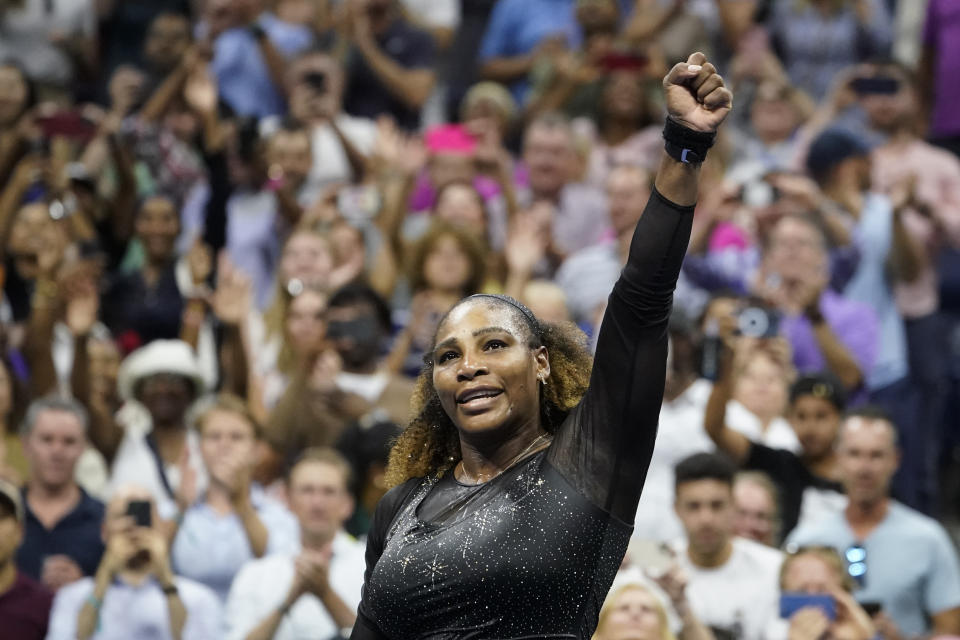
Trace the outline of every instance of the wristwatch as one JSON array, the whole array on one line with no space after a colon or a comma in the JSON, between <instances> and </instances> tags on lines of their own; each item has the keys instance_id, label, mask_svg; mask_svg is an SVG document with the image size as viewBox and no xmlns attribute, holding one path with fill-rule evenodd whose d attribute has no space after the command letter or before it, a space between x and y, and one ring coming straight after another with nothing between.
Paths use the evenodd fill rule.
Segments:
<instances>
[{"instance_id":1,"label":"wristwatch","mask_svg":"<svg viewBox=\"0 0 960 640\"><path fill-rule=\"evenodd\" d=\"M161 585L162 592L167 596L178 595L178 589L175 583L172 582L166 585Z\"/></svg>"}]
</instances>

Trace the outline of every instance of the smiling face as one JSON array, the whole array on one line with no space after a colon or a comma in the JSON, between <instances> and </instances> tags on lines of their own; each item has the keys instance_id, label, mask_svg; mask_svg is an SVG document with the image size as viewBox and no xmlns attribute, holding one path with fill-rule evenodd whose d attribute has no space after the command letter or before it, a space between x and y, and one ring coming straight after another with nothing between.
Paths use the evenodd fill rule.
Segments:
<instances>
[{"instance_id":1,"label":"smiling face","mask_svg":"<svg viewBox=\"0 0 960 640\"><path fill-rule=\"evenodd\" d=\"M443 408L461 433L480 435L518 431L530 427L539 428L539 376L548 377L550 370L547 352L544 347L532 348L530 331L518 311L505 304L482 299L464 302L455 307L437 329L437 345L433 353L433 383Z\"/></svg>"}]
</instances>

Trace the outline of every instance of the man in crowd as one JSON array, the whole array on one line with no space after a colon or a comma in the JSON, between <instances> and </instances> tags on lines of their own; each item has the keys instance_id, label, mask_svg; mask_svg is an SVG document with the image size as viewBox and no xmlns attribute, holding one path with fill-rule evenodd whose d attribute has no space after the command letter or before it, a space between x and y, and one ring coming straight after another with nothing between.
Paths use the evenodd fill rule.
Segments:
<instances>
[{"instance_id":1,"label":"man in crowd","mask_svg":"<svg viewBox=\"0 0 960 640\"><path fill-rule=\"evenodd\" d=\"M802 374L828 370L840 379L846 389L853 391L862 388L875 360L878 335L875 315L868 306L838 294L829 287L831 277L827 237L812 217L802 215L788 215L781 218L771 231L754 288L756 293L768 300L783 316L779 332L788 339L792 348L794 365Z\"/></svg>"},{"instance_id":2,"label":"man in crowd","mask_svg":"<svg viewBox=\"0 0 960 640\"><path fill-rule=\"evenodd\" d=\"M675 473L675 508L686 533L686 540L678 545L678 561L688 577L688 599L697 618L712 629L716 638L743 638L748 640L766 637L766 628L776 620L779 594L778 578L782 557L780 552L755 542L734 536L735 513L733 495L733 483L736 470L730 462L717 454L699 453L684 459L677 465Z\"/></svg>"},{"instance_id":3,"label":"man in crowd","mask_svg":"<svg viewBox=\"0 0 960 640\"><path fill-rule=\"evenodd\" d=\"M789 538L788 543L799 546L822 545L833 547L848 560L850 573L860 581L861 587L855 594L859 602L879 602L887 619L892 622L901 636L940 635L960 635L960 570L956 553L947 534L937 522L889 498L890 484L899 463L896 427L882 411L868 407L850 413L843 423L838 444L839 469L849 502L845 510L799 528Z\"/></svg>"},{"instance_id":4,"label":"man in crowd","mask_svg":"<svg viewBox=\"0 0 960 640\"><path fill-rule=\"evenodd\" d=\"M332 449L312 449L307 451L291 469L288 478L288 497L291 508L300 522L302 550L298 556L276 555L248 563L235 578L227 604L228 640L291 640L300 636L301 630L310 629L311 636L320 639L332 638L342 630L353 626L360 598L364 572L364 547L343 531L343 526L353 512L354 503L349 491L350 467L346 460Z\"/></svg>"},{"instance_id":5,"label":"man in crowd","mask_svg":"<svg viewBox=\"0 0 960 640\"><path fill-rule=\"evenodd\" d=\"M19 490L4 480L0 480L0 622L4 636L21 640L41 640L46 637L49 614L53 597L51 592L18 570L15 561L16 550L23 540L25 513Z\"/></svg>"},{"instance_id":6,"label":"man in crowd","mask_svg":"<svg viewBox=\"0 0 960 640\"><path fill-rule=\"evenodd\" d=\"M263 117L285 113L283 82L287 59L308 48L313 42L313 35L307 27L284 22L265 9L263 0L211 0L204 4L206 33L213 42L213 58L210 69L216 78L222 99L239 115Z\"/></svg>"},{"instance_id":7,"label":"man in crowd","mask_svg":"<svg viewBox=\"0 0 960 640\"><path fill-rule=\"evenodd\" d=\"M801 445L799 454L786 449L771 448L749 438L726 424L725 419L733 377L724 365L722 374L714 386L704 416L704 429L720 450L745 469L763 472L773 479L779 489L780 517L784 537L800 522L817 520L844 507L843 488L836 480L839 473L835 446L847 397L836 378L827 374L803 376L791 386L786 416Z\"/></svg>"},{"instance_id":8,"label":"man in crowd","mask_svg":"<svg viewBox=\"0 0 960 640\"><path fill-rule=\"evenodd\" d=\"M736 475L733 488L735 515L734 533L738 536L772 547L777 547L780 533L779 495L776 487L766 473L753 471L741 471Z\"/></svg>"},{"instance_id":9,"label":"man in crowd","mask_svg":"<svg viewBox=\"0 0 960 640\"><path fill-rule=\"evenodd\" d=\"M49 640L98 640L128 638L174 638L178 640L206 640L219 637L222 625L220 604L213 592L198 583L174 575L170 567L168 545L150 493L141 488L121 487L108 504L103 530L106 551L94 577L81 580L61 589L56 596L50 618Z\"/></svg>"},{"instance_id":10,"label":"man in crowd","mask_svg":"<svg viewBox=\"0 0 960 640\"><path fill-rule=\"evenodd\" d=\"M349 48L346 67L347 88L344 100L345 110L352 115L372 119L385 114L391 115L400 127L411 131L419 127L421 111L431 94L437 80L434 69L435 47L430 33L415 27L402 16L397 0L347 0L349 12Z\"/></svg>"},{"instance_id":11,"label":"man in crowd","mask_svg":"<svg viewBox=\"0 0 960 640\"><path fill-rule=\"evenodd\" d=\"M870 306L877 315L879 326L877 354L872 366L863 372L866 389L872 400L894 416L904 450L904 465L896 483L898 494L908 504L926 508L933 487L929 487L923 428L918 427L919 405L918 390L910 380L905 327L893 295L893 283L913 280L919 272L921 248L905 229L903 202L894 203L872 189L869 148L859 136L842 129L829 129L818 136L811 145L806 162L807 168L827 198L843 211L853 225L853 242L860 254L859 264L843 291L845 297Z\"/></svg>"},{"instance_id":12,"label":"man in crowd","mask_svg":"<svg viewBox=\"0 0 960 640\"><path fill-rule=\"evenodd\" d=\"M291 65L288 80L290 115L309 130L309 146L312 157L304 184L300 191L301 203L307 205L314 202L324 188L336 182L347 182L362 175L365 167L363 158L372 152L378 130L372 119L348 114L342 109L346 81L342 67L329 55L314 50L300 55Z\"/></svg>"},{"instance_id":13,"label":"man in crowd","mask_svg":"<svg viewBox=\"0 0 960 640\"><path fill-rule=\"evenodd\" d=\"M554 215L550 222L551 238L548 254L557 265L569 254L594 244L601 238L608 226L607 202L602 192L577 180L577 158L573 131L570 122L560 114L548 113L534 119L524 132L522 159L528 172L529 188L518 192L519 203L524 207L539 202L550 203Z\"/></svg>"},{"instance_id":14,"label":"man in crowd","mask_svg":"<svg viewBox=\"0 0 960 640\"><path fill-rule=\"evenodd\" d=\"M24 526L26 535L17 555L17 563L20 570L54 590L95 572L104 551L100 533L104 514L104 505L87 494L74 480L77 462L86 447L88 422L86 411L75 401L51 396L34 401L28 409L23 423L21 435L31 471L23 496L25 516Z\"/></svg>"}]
</instances>

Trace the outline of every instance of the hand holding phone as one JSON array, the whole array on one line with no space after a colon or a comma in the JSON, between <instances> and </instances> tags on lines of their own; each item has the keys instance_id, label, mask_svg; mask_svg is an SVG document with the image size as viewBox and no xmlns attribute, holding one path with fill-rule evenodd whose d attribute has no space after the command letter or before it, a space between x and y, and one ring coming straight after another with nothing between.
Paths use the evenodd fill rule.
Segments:
<instances>
[{"instance_id":1,"label":"hand holding phone","mask_svg":"<svg viewBox=\"0 0 960 640\"><path fill-rule=\"evenodd\" d=\"M835 621L837 616L837 609L835 600L830 594L811 594L791 592L781 594L780 602L780 617L786 620L790 619L798 612L803 609L812 608L818 609L831 621Z\"/></svg>"}]
</instances>

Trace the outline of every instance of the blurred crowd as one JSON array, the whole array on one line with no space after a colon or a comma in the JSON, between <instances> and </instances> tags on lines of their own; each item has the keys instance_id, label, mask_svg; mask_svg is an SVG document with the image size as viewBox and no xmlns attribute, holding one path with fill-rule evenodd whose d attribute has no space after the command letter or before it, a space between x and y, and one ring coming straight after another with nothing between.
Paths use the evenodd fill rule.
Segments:
<instances>
[{"instance_id":1,"label":"blurred crowd","mask_svg":"<svg viewBox=\"0 0 960 640\"><path fill-rule=\"evenodd\" d=\"M960 634L960 567L947 529L960 515L960 44L960 3L949 0L0 0L0 636L15 638L331 639L350 635L364 577L364 537L383 494L389 446L404 427L422 358L444 313L466 294L499 291L525 302L543 322L574 322L592 341L649 195L662 150L663 74L692 51L706 51L735 93L735 109L704 167L693 235L671 315L667 381L657 440L627 557L600 617L596 640L906 639Z\"/></svg>"}]
</instances>

